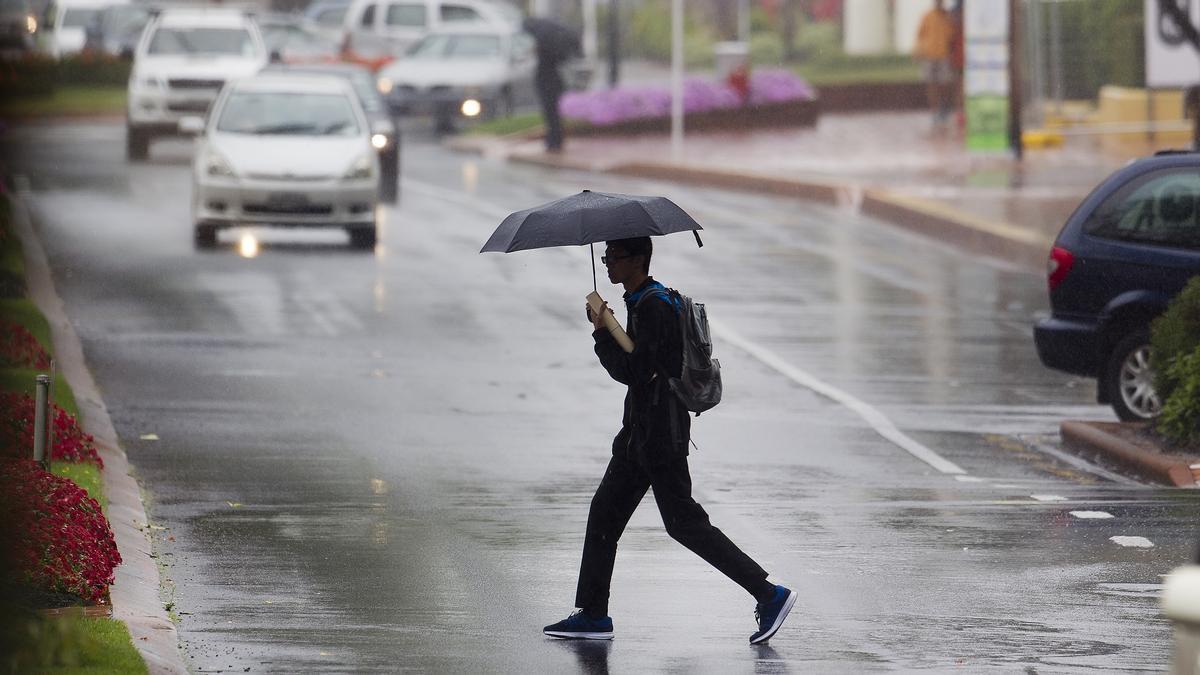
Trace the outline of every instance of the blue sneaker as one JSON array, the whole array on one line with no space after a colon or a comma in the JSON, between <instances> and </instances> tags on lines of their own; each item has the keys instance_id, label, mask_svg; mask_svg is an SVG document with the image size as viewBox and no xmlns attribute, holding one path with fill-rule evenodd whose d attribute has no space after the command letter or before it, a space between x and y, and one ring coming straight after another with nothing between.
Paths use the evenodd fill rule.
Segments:
<instances>
[{"instance_id":1,"label":"blue sneaker","mask_svg":"<svg viewBox=\"0 0 1200 675\"><path fill-rule=\"evenodd\" d=\"M759 630L749 638L750 644L762 644L767 642L779 629L795 603L798 597L797 593L781 585L775 585L775 597L767 603L758 603L755 610L755 617L759 625Z\"/></svg>"},{"instance_id":2,"label":"blue sneaker","mask_svg":"<svg viewBox=\"0 0 1200 675\"><path fill-rule=\"evenodd\" d=\"M564 639L612 640L614 636L612 618L607 616L600 619L594 619L587 616L581 609L577 609L566 619L545 627L543 631L545 635L555 638Z\"/></svg>"}]
</instances>

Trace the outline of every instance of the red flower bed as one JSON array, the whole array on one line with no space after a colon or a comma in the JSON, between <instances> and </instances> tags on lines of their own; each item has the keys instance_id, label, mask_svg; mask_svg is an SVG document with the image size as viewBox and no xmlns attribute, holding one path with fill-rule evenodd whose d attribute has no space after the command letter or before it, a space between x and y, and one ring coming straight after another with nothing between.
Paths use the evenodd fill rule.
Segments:
<instances>
[{"instance_id":1,"label":"red flower bed","mask_svg":"<svg viewBox=\"0 0 1200 675\"><path fill-rule=\"evenodd\" d=\"M37 340L26 328L18 324L0 320L0 367L27 367L47 370L50 366L50 357Z\"/></svg>"},{"instance_id":2,"label":"red flower bed","mask_svg":"<svg viewBox=\"0 0 1200 675\"><path fill-rule=\"evenodd\" d=\"M36 401L29 394L5 392L0 394L0 456L15 458L32 458ZM83 432L76 418L52 403L53 426L51 460L93 463L102 469L103 463L97 452L92 435Z\"/></svg>"},{"instance_id":3,"label":"red flower bed","mask_svg":"<svg viewBox=\"0 0 1200 675\"><path fill-rule=\"evenodd\" d=\"M69 593L89 602L103 602L114 579L114 569L121 561L109 524L96 501L73 482L43 470L33 460L0 460L0 518L8 530L5 546L16 581L40 590L56 593Z\"/></svg>"}]
</instances>

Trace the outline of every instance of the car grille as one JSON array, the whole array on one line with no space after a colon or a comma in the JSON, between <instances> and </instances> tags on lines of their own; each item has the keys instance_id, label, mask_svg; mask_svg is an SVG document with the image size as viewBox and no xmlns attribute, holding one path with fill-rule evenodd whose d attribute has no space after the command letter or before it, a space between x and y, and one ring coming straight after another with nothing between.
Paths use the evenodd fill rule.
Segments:
<instances>
[{"instance_id":1,"label":"car grille","mask_svg":"<svg viewBox=\"0 0 1200 675\"><path fill-rule=\"evenodd\" d=\"M327 181L336 177L332 175L302 175L282 174L260 173L248 173L247 178L256 180L275 181L298 182L316 182Z\"/></svg>"},{"instance_id":2,"label":"car grille","mask_svg":"<svg viewBox=\"0 0 1200 675\"><path fill-rule=\"evenodd\" d=\"M218 90L223 86L224 81L220 79L205 79L177 78L168 80L169 86L174 89L179 89L194 90L201 89Z\"/></svg>"},{"instance_id":3,"label":"car grille","mask_svg":"<svg viewBox=\"0 0 1200 675\"><path fill-rule=\"evenodd\" d=\"M250 214L263 215L330 215L333 211L333 206L329 204L298 204L247 204L243 205L243 211Z\"/></svg>"},{"instance_id":4,"label":"car grille","mask_svg":"<svg viewBox=\"0 0 1200 675\"><path fill-rule=\"evenodd\" d=\"M206 113L210 104L205 101L183 101L181 102L171 102L167 104L168 111L177 112L181 112L185 113L189 112L202 113Z\"/></svg>"}]
</instances>

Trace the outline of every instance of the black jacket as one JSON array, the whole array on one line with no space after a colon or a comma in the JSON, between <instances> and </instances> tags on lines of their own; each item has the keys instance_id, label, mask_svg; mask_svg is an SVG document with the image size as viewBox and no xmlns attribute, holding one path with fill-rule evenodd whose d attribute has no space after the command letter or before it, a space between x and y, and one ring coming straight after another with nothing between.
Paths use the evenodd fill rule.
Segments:
<instances>
[{"instance_id":1,"label":"black jacket","mask_svg":"<svg viewBox=\"0 0 1200 675\"><path fill-rule=\"evenodd\" d=\"M626 353L605 329L594 331L595 351L603 366L614 379L628 386L624 405L623 424L613 443L613 455L645 464L657 464L688 455L688 445L690 437L690 418L687 411L671 391L664 376L680 377L682 365L682 338L677 311L665 293L655 293L641 299L648 292L663 285L649 278L640 288L624 295L628 311L625 327L636 347L632 353Z\"/></svg>"}]
</instances>

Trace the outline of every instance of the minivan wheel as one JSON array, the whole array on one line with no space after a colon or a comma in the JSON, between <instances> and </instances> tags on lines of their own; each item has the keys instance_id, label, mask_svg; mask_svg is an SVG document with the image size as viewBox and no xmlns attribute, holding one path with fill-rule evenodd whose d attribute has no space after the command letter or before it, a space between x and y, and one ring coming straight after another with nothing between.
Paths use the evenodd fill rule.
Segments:
<instances>
[{"instance_id":1,"label":"minivan wheel","mask_svg":"<svg viewBox=\"0 0 1200 675\"><path fill-rule=\"evenodd\" d=\"M1105 369L1105 381L1100 385L1107 388L1111 405L1118 418L1126 422L1146 421L1156 418L1161 412L1161 402L1154 387L1153 374L1150 364L1150 347L1149 334L1146 329L1140 329L1123 338L1111 353Z\"/></svg>"}]
</instances>

